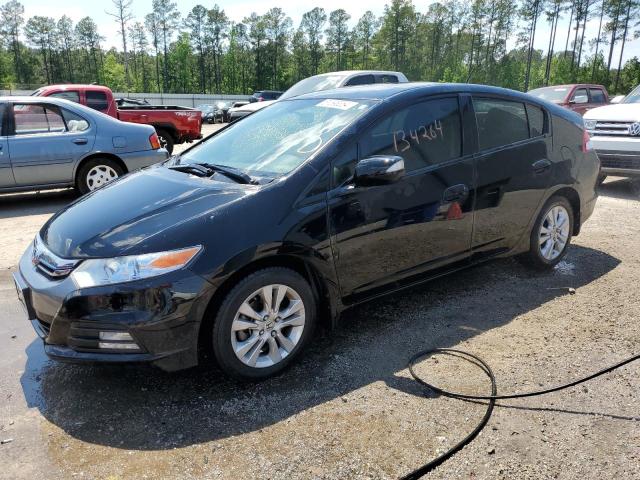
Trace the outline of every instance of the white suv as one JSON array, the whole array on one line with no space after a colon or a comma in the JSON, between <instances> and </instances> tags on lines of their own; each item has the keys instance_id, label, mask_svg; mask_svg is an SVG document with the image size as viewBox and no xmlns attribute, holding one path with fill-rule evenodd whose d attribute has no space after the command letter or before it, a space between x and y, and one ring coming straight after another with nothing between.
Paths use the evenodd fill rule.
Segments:
<instances>
[{"instance_id":1,"label":"white suv","mask_svg":"<svg viewBox=\"0 0 640 480\"><path fill-rule=\"evenodd\" d=\"M230 121L234 121L269 105L276 101L283 100L308 93L342 87L373 84L380 83L404 83L409 82L407 78L402 72L369 70L354 70L352 71L342 71L325 73L309 77L299 81L283 93L277 100L254 102L244 106L230 109L229 114Z\"/></svg>"},{"instance_id":2,"label":"white suv","mask_svg":"<svg viewBox=\"0 0 640 480\"><path fill-rule=\"evenodd\" d=\"M618 104L605 106L593 109L584 114L585 127L591 137L592 144L600 159L602 173L626 177L640 177L640 86L638 86Z\"/></svg>"}]
</instances>

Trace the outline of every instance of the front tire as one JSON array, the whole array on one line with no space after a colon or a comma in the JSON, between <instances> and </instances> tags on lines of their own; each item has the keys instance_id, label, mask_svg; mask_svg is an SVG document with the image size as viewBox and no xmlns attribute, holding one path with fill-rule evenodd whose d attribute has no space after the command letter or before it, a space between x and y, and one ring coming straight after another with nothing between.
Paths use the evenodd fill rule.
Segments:
<instances>
[{"instance_id":1,"label":"front tire","mask_svg":"<svg viewBox=\"0 0 640 480\"><path fill-rule=\"evenodd\" d=\"M223 371L230 376L245 380L262 380L277 374L286 368L298 357L313 334L316 320L316 307L313 293L309 284L301 275L287 268L274 267L261 270L249 275L239 282L229 293L223 302L217 314L213 329L213 349L216 360Z\"/></svg>"},{"instance_id":2,"label":"front tire","mask_svg":"<svg viewBox=\"0 0 640 480\"><path fill-rule=\"evenodd\" d=\"M100 187L116 179L125 173L120 165L114 160L107 158L94 158L82 164L78 171L76 181L76 189L83 195Z\"/></svg>"},{"instance_id":3,"label":"front tire","mask_svg":"<svg viewBox=\"0 0 640 480\"><path fill-rule=\"evenodd\" d=\"M551 269L563 259L567 252L574 229L574 220L573 209L567 198L560 196L551 197L541 210L530 235L530 250L519 258L526 264L540 270Z\"/></svg>"}]
</instances>

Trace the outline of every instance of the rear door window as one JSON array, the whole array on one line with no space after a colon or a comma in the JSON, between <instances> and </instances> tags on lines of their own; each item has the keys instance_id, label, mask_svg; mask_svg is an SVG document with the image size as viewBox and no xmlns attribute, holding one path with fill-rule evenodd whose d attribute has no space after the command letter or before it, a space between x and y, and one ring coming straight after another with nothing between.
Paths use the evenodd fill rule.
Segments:
<instances>
[{"instance_id":1,"label":"rear door window","mask_svg":"<svg viewBox=\"0 0 640 480\"><path fill-rule=\"evenodd\" d=\"M450 97L430 100L406 107L386 117L371 128L361 138L361 150L360 159L375 155L384 155L401 156L405 162L405 169L409 172L448 161L460 157L462 148L461 121L457 97Z\"/></svg>"},{"instance_id":2,"label":"rear door window","mask_svg":"<svg viewBox=\"0 0 640 480\"><path fill-rule=\"evenodd\" d=\"M544 111L539 107L527 104L526 109L529 125L530 137L532 138L543 135L547 131L546 122L546 115Z\"/></svg>"},{"instance_id":3,"label":"rear door window","mask_svg":"<svg viewBox=\"0 0 640 480\"><path fill-rule=\"evenodd\" d=\"M93 109L100 111L104 111L108 110L109 105L107 99L107 94L101 91L89 91L91 90L85 92L87 106Z\"/></svg>"},{"instance_id":4,"label":"rear door window","mask_svg":"<svg viewBox=\"0 0 640 480\"><path fill-rule=\"evenodd\" d=\"M375 78L372 74L368 74L366 75L361 75L354 77L347 81L348 82L344 85L349 86L366 85L375 83Z\"/></svg>"},{"instance_id":5,"label":"rear door window","mask_svg":"<svg viewBox=\"0 0 640 480\"><path fill-rule=\"evenodd\" d=\"M602 103L606 103L606 98L604 92L600 89L596 88L592 88L591 90L590 88L591 101L592 103L596 103L598 104Z\"/></svg>"},{"instance_id":6,"label":"rear door window","mask_svg":"<svg viewBox=\"0 0 640 480\"><path fill-rule=\"evenodd\" d=\"M529 138L529 127L524 103L508 100L484 98L472 98L477 122L479 147L481 151L509 145Z\"/></svg>"}]
</instances>

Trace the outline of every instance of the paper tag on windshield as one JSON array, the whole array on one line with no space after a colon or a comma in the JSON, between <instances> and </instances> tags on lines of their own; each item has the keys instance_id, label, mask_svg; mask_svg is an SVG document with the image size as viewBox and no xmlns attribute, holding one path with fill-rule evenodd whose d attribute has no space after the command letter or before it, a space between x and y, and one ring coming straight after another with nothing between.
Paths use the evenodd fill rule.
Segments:
<instances>
[{"instance_id":1,"label":"paper tag on windshield","mask_svg":"<svg viewBox=\"0 0 640 480\"><path fill-rule=\"evenodd\" d=\"M321 107L338 109L343 110L347 110L357 105L357 102L340 100L330 99L325 99L316 105Z\"/></svg>"}]
</instances>

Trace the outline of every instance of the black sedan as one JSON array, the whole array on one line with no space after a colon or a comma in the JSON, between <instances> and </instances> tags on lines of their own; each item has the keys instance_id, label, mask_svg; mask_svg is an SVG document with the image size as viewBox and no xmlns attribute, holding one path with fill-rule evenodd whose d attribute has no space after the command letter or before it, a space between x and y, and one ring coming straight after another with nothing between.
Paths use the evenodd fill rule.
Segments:
<instances>
[{"instance_id":1,"label":"black sedan","mask_svg":"<svg viewBox=\"0 0 640 480\"><path fill-rule=\"evenodd\" d=\"M313 337L315 326L324 318L334 325L344 308L495 257L517 255L534 268L550 268L557 264L594 209L599 165L579 115L524 94L483 85L405 84L356 87L320 92L277 103L227 127L165 163L128 175L86 196L48 220L22 258L15 279L18 292L49 356L68 361L151 362L168 371L194 366L210 351L224 371L239 378L257 379L274 375L295 360Z\"/></svg>"}]
</instances>

